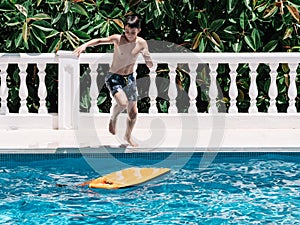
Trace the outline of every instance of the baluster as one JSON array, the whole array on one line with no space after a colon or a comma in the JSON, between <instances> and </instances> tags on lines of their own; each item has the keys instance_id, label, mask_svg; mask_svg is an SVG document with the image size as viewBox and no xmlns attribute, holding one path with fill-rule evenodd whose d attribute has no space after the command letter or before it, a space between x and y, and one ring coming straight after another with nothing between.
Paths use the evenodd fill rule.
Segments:
<instances>
[{"instance_id":1,"label":"baluster","mask_svg":"<svg viewBox=\"0 0 300 225\"><path fill-rule=\"evenodd\" d=\"M216 100L218 93L217 85L216 84L217 72L218 64L214 63L210 63L212 64L209 64L210 72L210 79L211 79L210 83L209 92L210 102L209 113L214 114L214 113L218 113L218 109L216 105Z\"/></svg>"},{"instance_id":2,"label":"baluster","mask_svg":"<svg viewBox=\"0 0 300 225\"><path fill-rule=\"evenodd\" d=\"M139 64L135 63L133 69L133 75L136 80L137 77L137 69L138 65Z\"/></svg>"},{"instance_id":3,"label":"baluster","mask_svg":"<svg viewBox=\"0 0 300 225\"><path fill-rule=\"evenodd\" d=\"M250 101L249 113L258 113L258 109L256 105L257 100L256 99L258 94L258 90L256 80L257 76L257 72L256 70L258 66L258 63L249 63L250 73L250 77L251 79L249 91Z\"/></svg>"},{"instance_id":4,"label":"baluster","mask_svg":"<svg viewBox=\"0 0 300 225\"><path fill-rule=\"evenodd\" d=\"M20 101L21 106L20 107L19 112L20 114L24 114L28 113L28 109L26 103L27 103L26 99L28 95L28 90L26 84L26 80L27 72L26 74L27 63L22 63L18 64L20 71L19 75L20 77L20 81L19 96L21 100Z\"/></svg>"},{"instance_id":5,"label":"baluster","mask_svg":"<svg viewBox=\"0 0 300 225\"><path fill-rule=\"evenodd\" d=\"M230 79L231 79L229 92L230 102L229 113L238 113L238 109L236 104L237 102L236 97L237 99L238 93L238 91L236 81L237 74L236 70L238 66L238 64L236 63L231 63L229 64L230 70Z\"/></svg>"},{"instance_id":6,"label":"baluster","mask_svg":"<svg viewBox=\"0 0 300 225\"><path fill-rule=\"evenodd\" d=\"M7 105L8 90L6 81L7 75L7 69L8 65L7 63L5 64L0 64L1 84L1 93L0 91L1 103L0 114L4 115L9 113L9 111Z\"/></svg>"},{"instance_id":7,"label":"baluster","mask_svg":"<svg viewBox=\"0 0 300 225\"><path fill-rule=\"evenodd\" d=\"M112 114L113 110L113 109L115 106L116 104L117 106L117 103L115 99L111 93L110 92L111 100L112 98L111 103L112 104L110 110L110 114ZM111 64L109 64L109 69L111 66Z\"/></svg>"},{"instance_id":8,"label":"baluster","mask_svg":"<svg viewBox=\"0 0 300 225\"><path fill-rule=\"evenodd\" d=\"M297 111L295 104L295 99L297 96L296 78L297 73L296 69L297 71L298 64L289 64L290 72L289 74L290 78L290 83L288 91L289 103L289 105L287 111L289 113L296 113Z\"/></svg>"},{"instance_id":9,"label":"baluster","mask_svg":"<svg viewBox=\"0 0 300 225\"><path fill-rule=\"evenodd\" d=\"M197 73L196 69L197 71L198 64L196 63L191 63L189 64L190 70L190 85L188 94L190 99L190 105L188 111L190 113L196 113L198 112L196 104L196 98L198 93L197 88L196 81Z\"/></svg>"},{"instance_id":10,"label":"baluster","mask_svg":"<svg viewBox=\"0 0 300 225\"><path fill-rule=\"evenodd\" d=\"M40 99L40 106L38 110L38 113L41 114L47 114L48 112L48 110L46 106L46 101L47 91L45 83L45 79L46 73L45 71L46 67L46 63L38 63L37 65L39 72L38 71L39 82L38 95Z\"/></svg>"},{"instance_id":11,"label":"baluster","mask_svg":"<svg viewBox=\"0 0 300 225\"><path fill-rule=\"evenodd\" d=\"M149 93L150 103L149 114L153 114L158 113L158 110L156 104L156 100L158 93L155 81L156 76L156 72L157 64L155 63L153 63L153 67L151 68L150 69L150 75L149 73L150 79Z\"/></svg>"},{"instance_id":12,"label":"baluster","mask_svg":"<svg viewBox=\"0 0 300 225\"><path fill-rule=\"evenodd\" d=\"M277 75L277 73L278 63L272 63L268 66L270 66L270 73L271 81L269 90L270 104L269 108L268 109L268 113L277 113L278 111L276 105L276 98L278 94L276 81Z\"/></svg>"},{"instance_id":13,"label":"baluster","mask_svg":"<svg viewBox=\"0 0 300 225\"><path fill-rule=\"evenodd\" d=\"M90 93L89 93L91 98L91 102L90 113L94 115L100 114L99 113L99 109L97 105L97 101L99 93L97 85L97 78L98 74L97 70L98 66L98 63L90 63L89 66L91 70L90 74L91 78L91 82Z\"/></svg>"},{"instance_id":14,"label":"baluster","mask_svg":"<svg viewBox=\"0 0 300 225\"><path fill-rule=\"evenodd\" d=\"M169 76L170 78L170 83L168 93L168 97L169 95L170 101L169 99L170 104L168 112L171 114L174 114L178 112L176 105L177 90L176 85L176 68L170 68Z\"/></svg>"}]
</instances>

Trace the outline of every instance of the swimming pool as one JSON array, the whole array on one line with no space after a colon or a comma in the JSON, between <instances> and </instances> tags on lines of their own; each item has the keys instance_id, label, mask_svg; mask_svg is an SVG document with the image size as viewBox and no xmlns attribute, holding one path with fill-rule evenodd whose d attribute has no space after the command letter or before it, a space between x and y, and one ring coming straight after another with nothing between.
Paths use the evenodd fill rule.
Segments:
<instances>
[{"instance_id":1,"label":"swimming pool","mask_svg":"<svg viewBox=\"0 0 300 225\"><path fill-rule=\"evenodd\" d=\"M91 154L0 154L0 224L154 224L290 224L300 224L300 153L295 152L291 153L232 153L228 152L218 153L119 153L111 154L107 153ZM98 177L104 174L131 166L156 167L166 166L172 169L170 173L136 187L118 190L110 190L90 189L86 187L75 187L71 185ZM64 187L57 187L55 183L68 184Z\"/></svg>"}]
</instances>

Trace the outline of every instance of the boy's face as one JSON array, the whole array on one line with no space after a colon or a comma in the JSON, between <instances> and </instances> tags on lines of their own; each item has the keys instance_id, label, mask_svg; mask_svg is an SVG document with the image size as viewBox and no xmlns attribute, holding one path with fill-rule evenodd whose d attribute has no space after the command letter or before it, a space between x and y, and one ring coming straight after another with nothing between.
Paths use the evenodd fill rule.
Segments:
<instances>
[{"instance_id":1,"label":"boy's face","mask_svg":"<svg viewBox=\"0 0 300 225\"><path fill-rule=\"evenodd\" d=\"M137 36L141 29L137 28L132 28L127 25L126 24L124 31L126 39L130 42L131 42L135 41Z\"/></svg>"}]
</instances>

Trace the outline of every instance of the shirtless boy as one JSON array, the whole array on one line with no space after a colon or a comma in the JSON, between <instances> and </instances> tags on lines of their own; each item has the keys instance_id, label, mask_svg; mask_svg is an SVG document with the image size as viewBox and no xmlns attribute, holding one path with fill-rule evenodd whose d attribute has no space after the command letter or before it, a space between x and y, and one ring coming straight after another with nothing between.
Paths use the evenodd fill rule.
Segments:
<instances>
[{"instance_id":1,"label":"shirtless boy","mask_svg":"<svg viewBox=\"0 0 300 225\"><path fill-rule=\"evenodd\" d=\"M105 44L114 44L113 60L109 71L105 78L106 84L117 103L113 108L112 115L109 124L109 130L114 136L116 133L116 124L118 115L126 109L128 114L126 132L124 138L130 146L137 146L137 144L133 141L131 136L136 120L138 111L137 106L137 92L136 81L133 75L134 64L140 52L143 56L146 64L150 69L153 65L148 48L147 42L137 34L141 31L140 21L139 17L134 15L135 16L127 16L124 25L124 35L115 34L105 38L99 38L91 40L83 44L73 51L78 57L87 47Z\"/></svg>"}]
</instances>

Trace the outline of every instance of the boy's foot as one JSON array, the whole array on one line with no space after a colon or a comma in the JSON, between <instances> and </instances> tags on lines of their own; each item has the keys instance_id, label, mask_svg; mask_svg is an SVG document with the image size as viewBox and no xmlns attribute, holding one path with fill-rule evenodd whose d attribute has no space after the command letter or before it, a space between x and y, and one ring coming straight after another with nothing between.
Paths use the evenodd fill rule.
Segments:
<instances>
[{"instance_id":1,"label":"boy's foot","mask_svg":"<svg viewBox=\"0 0 300 225\"><path fill-rule=\"evenodd\" d=\"M139 146L138 145L137 143L133 142L131 138L130 137L124 136L124 140L128 142L130 146L135 147Z\"/></svg>"},{"instance_id":2,"label":"boy's foot","mask_svg":"<svg viewBox=\"0 0 300 225\"><path fill-rule=\"evenodd\" d=\"M109 132L114 135L116 134L116 120L114 120L110 119L109 126Z\"/></svg>"}]
</instances>

